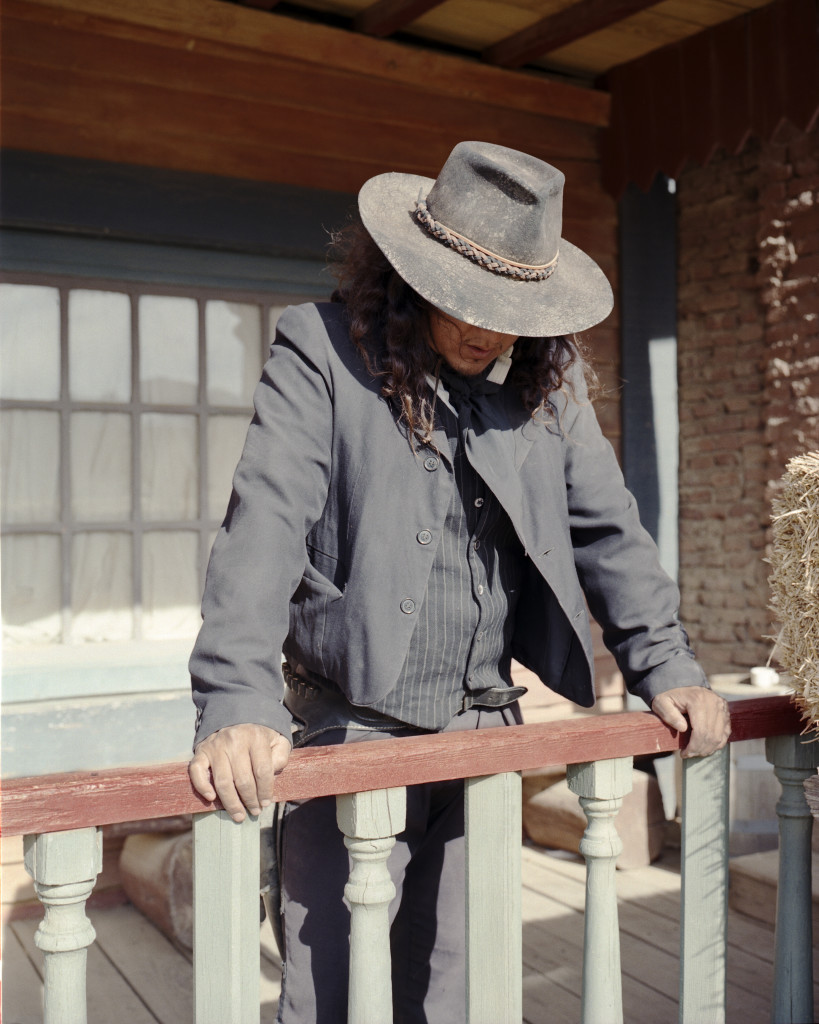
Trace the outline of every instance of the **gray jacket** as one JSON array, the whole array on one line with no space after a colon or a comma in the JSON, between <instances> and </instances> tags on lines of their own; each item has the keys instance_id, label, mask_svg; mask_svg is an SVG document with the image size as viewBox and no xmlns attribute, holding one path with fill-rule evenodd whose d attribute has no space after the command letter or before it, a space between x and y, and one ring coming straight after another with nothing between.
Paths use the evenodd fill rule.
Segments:
<instances>
[{"instance_id":1,"label":"gray jacket","mask_svg":"<svg viewBox=\"0 0 819 1024\"><path fill-rule=\"evenodd\" d=\"M218 728L243 722L261 723L290 736L290 716L282 704L281 652L337 684L354 704L368 705L387 694L397 682L420 608L454 485L447 442L411 450L404 430L349 340L340 304L309 305L289 308L279 320L277 339L254 397L255 409L226 517L213 548L203 601L203 625L190 662L198 721L196 743ZM585 707L594 702L592 645L586 603L601 626L630 690L649 702L660 692L682 685L706 685L677 617L678 590L659 565L655 546L640 524L634 500L625 487L613 451L601 433L578 368L573 391L553 394L554 417L533 420L508 384L497 394L497 421L481 430L470 458L508 513L527 554L525 580L518 604L512 654L548 686ZM421 531L431 531L434 543L418 542Z\"/></svg>"}]
</instances>

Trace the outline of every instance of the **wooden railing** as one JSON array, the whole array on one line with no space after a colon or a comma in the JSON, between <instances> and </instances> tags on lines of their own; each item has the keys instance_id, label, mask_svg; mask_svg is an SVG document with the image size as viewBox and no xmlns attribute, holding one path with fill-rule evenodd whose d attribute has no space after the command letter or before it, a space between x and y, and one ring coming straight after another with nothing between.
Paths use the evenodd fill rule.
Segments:
<instances>
[{"instance_id":1,"label":"wooden railing","mask_svg":"<svg viewBox=\"0 0 819 1024\"><path fill-rule=\"evenodd\" d=\"M648 713L636 712L477 732L415 737L389 741L295 751L276 783L279 801L338 794L338 819L354 862L346 893L351 906L350 1024L384 1024L392 1019L387 909L392 891L385 862L395 835L401 831L405 785L464 777L466 790L467 896L467 1018L470 1024L510 1024L521 1021L520 770L567 763L570 788L577 793L589 821L580 849L588 862L582 1020L587 1024L623 1021L614 866L621 847L613 821L630 784L633 757L678 750L683 740ZM193 792L182 764L9 780L3 790L2 821L4 835L24 834L26 863L46 912L35 939L45 958L45 1024L85 1024L85 952L95 936L83 908L101 868L101 825L194 813L194 1019L197 1024L259 1024L258 976L259 821L251 817L240 824ZM799 716L786 696L739 701L731 705L732 741L766 737L766 751L784 790L778 805L781 851L772 1019L778 1023L812 1021L811 818L802 785L819 764L819 748L801 737ZM710 757L683 760L680 1021L696 1024L725 1021L729 757L727 748Z\"/></svg>"}]
</instances>

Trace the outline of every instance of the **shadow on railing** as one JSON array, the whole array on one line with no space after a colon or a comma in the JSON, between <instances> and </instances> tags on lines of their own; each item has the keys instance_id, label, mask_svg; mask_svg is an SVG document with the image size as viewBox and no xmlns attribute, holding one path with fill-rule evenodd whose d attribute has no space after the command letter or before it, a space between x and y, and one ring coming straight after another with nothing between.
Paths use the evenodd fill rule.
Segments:
<instances>
[{"instance_id":1,"label":"shadow on railing","mask_svg":"<svg viewBox=\"0 0 819 1024\"><path fill-rule=\"evenodd\" d=\"M402 738L399 758L394 740L297 750L277 780L276 797L281 801L337 794L339 824L351 854L352 871L345 893L351 906L350 1024L387 1024L392 1018L387 910L391 896L386 857L402 825L404 786L464 777L466 788L467 899L467 1020L472 1024L510 1024L521 1020L520 770L568 764L570 787L578 795L589 822L580 848L587 861L587 882L582 1021L586 1024L622 1022L615 865L621 846L613 821L631 782L632 758L677 750L684 741L649 713L635 712L469 733ZM13 779L3 785L2 834L25 836L25 862L46 911L35 941L44 954L45 1023L85 1022L85 959L95 935L83 909L101 868L101 825L194 813L194 1019L197 1024L259 1024L258 974L259 821L252 817L237 825L215 804L204 803L191 788L184 764L149 767ZM800 738L801 719L788 697L764 697L731 704L732 741L762 738L784 791L778 806L781 856L772 1019L779 1024L813 1021L811 886L811 817L801 785L819 763L819 747ZM724 1022L726 989L729 755L727 749L709 757L683 761L680 1022Z\"/></svg>"}]
</instances>

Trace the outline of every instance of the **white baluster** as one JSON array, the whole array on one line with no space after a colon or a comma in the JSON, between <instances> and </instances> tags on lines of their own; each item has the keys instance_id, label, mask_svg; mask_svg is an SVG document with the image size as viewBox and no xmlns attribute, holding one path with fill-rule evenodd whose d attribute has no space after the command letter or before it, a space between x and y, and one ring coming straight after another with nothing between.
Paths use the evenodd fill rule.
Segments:
<instances>
[{"instance_id":1,"label":"white baluster","mask_svg":"<svg viewBox=\"0 0 819 1024\"><path fill-rule=\"evenodd\" d=\"M44 952L44 1024L87 1024L86 989L87 947L95 940L95 932L85 913L85 905L102 867L102 846L100 829L90 827L71 831L26 836L24 840L24 866L33 880L36 893L45 908L44 918L35 935L35 945Z\"/></svg>"},{"instance_id":2,"label":"white baluster","mask_svg":"<svg viewBox=\"0 0 819 1024\"><path fill-rule=\"evenodd\" d=\"M258 1024L260 1017L260 962L259 907L260 839L259 817L247 815L242 823L235 823L225 810L194 815L194 929L194 1024Z\"/></svg>"},{"instance_id":3,"label":"white baluster","mask_svg":"<svg viewBox=\"0 0 819 1024\"><path fill-rule=\"evenodd\" d=\"M623 798L632 788L633 758L627 757L569 766L567 776L568 787L578 796L589 823L579 846L587 864L581 1021L585 1024L623 1024L619 931L615 876L616 859L622 851L622 843L614 825L614 819L622 804Z\"/></svg>"},{"instance_id":4,"label":"white baluster","mask_svg":"<svg viewBox=\"0 0 819 1024\"><path fill-rule=\"evenodd\" d=\"M470 1024L495 1024L502 1021L521 1021L522 1013L521 840L522 829L521 778L517 772L465 779L466 864L467 1020Z\"/></svg>"},{"instance_id":5,"label":"white baluster","mask_svg":"<svg viewBox=\"0 0 819 1024\"><path fill-rule=\"evenodd\" d=\"M777 1024L804 1024L815 1020L813 1012L811 838L813 819L804 793L804 781L815 772L819 758L819 747L815 741L807 741L801 736L769 737L766 741L766 756L782 786L782 795L777 804L780 840L775 941L775 971L772 1019Z\"/></svg>"},{"instance_id":6,"label":"white baluster","mask_svg":"<svg viewBox=\"0 0 819 1024\"><path fill-rule=\"evenodd\" d=\"M337 796L337 822L352 860L351 870L344 894L351 906L350 954L350 977L348 1001L348 1024L391 1024L393 1019L389 925L389 904L397 894L386 864L397 834L404 830L406 819L406 789L397 788L371 792Z\"/></svg>"},{"instance_id":7,"label":"white baluster","mask_svg":"<svg viewBox=\"0 0 819 1024\"><path fill-rule=\"evenodd\" d=\"M727 943L728 845L729 826L728 807L730 757L728 746L707 757L683 759L682 829L681 948L679 1020L682 1024L723 1024L726 1011Z\"/></svg>"}]
</instances>

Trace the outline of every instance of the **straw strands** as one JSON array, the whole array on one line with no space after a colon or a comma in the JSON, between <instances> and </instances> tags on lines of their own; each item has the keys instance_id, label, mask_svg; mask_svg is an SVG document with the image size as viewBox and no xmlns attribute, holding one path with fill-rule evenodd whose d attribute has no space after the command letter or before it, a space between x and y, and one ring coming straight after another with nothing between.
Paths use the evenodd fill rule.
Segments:
<instances>
[{"instance_id":1,"label":"straw strands","mask_svg":"<svg viewBox=\"0 0 819 1024\"><path fill-rule=\"evenodd\" d=\"M793 457L788 463L782 489L772 502L773 541L771 559L773 571L769 579L772 590L771 608L782 625L777 647L779 659L793 679L794 701L807 722L806 729L819 731L819 451Z\"/></svg>"}]
</instances>

